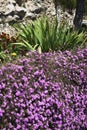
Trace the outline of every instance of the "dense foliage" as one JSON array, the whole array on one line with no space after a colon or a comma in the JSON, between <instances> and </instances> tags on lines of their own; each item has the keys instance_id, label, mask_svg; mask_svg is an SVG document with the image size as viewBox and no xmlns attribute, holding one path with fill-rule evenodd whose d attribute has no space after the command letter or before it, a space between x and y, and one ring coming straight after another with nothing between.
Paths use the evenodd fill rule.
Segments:
<instances>
[{"instance_id":1,"label":"dense foliage","mask_svg":"<svg viewBox=\"0 0 87 130\"><path fill-rule=\"evenodd\" d=\"M7 56L9 52L11 54L13 52L17 52L17 47L16 49L15 45L13 45L10 43L17 42L17 37L13 36L11 36L8 34L4 32L3 31L0 35L0 59L1 61L5 60L8 56Z\"/></svg>"},{"instance_id":2,"label":"dense foliage","mask_svg":"<svg viewBox=\"0 0 87 130\"><path fill-rule=\"evenodd\" d=\"M11 60L11 54L16 53L14 54L18 56L21 55L27 55L25 54L29 51L33 51L37 50L40 52L38 53L53 51L51 52L60 50L62 51L69 50L73 50L76 48L82 48L86 46L87 44L86 32L84 31L77 31L72 28L64 21L63 20L59 26L56 20L57 19L50 19L46 17L42 18L40 18L30 23L22 24L15 24L15 28L17 29L17 35L13 37L14 36L10 36L10 35L3 32L0 35L0 62L4 61L8 61L6 60L9 59Z\"/></svg>"},{"instance_id":3,"label":"dense foliage","mask_svg":"<svg viewBox=\"0 0 87 130\"><path fill-rule=\"evenodd\" d=\"M16 46L11 46L12 41L13 42L17 42L17 38L9 35L10 34L8 34L4 32L3 31L0 35L0 51L6 51L4 50L13 51L15 47Z\"/></svg>"},{"instance_id":4,"label":"dense foliage","mask_svg":"<svg viewBox=\"0 0 87 130\"><path fill-rule=\"evenodd\" d=\"M40 50L40 52L48 52L49 50L56 51L60 50L62 51L75 49L75 48L84 46L87 40L85 36L85 32L79 32L70 27L65 21L62 21L62 22L59 27L58 24L56 21L56 19L52 19L54 20L50 22L50 20L46 17L44 18L40 18L30 24L31 23L24 24L26 25L16 25L15 28L17 29L18 33L19 41L18 43L14 43L15 46L16 44L16 48L22 47L29 51L30 50Z\"/></svg>"},{"instance_id":5,"label":"dense foliage","mask_svg":"<svg viewBox=\"0 0 87 130\"><path fill-rule=\"evenodd\" d=\"M24 57L20 59L14 63L10 63L6 65L1 67L0 72L0 129L3 130L11 129L18 130L73 130L82 130L87 129L87 48L85 49L76 51L74 55L70 51L49 53L44 53L40 54L36 52L29 52L26 57Z\"/></svg>"}]
</instances>

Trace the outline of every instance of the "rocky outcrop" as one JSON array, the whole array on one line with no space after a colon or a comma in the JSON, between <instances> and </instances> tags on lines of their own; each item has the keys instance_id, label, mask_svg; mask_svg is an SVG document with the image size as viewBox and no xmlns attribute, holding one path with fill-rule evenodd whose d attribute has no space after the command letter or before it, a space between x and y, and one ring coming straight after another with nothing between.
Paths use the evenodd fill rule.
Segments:
<instances>
[{"instance_id":1,"label":"rocky outcrop","mask_svg":"<svg viewBox=\"0 0 87 130\"><path fill-rule=\"evenodd\" d=\"M8 33L9 33L9 30L11 29L10 24L12 24L16 22L22 22L30 20L34 20L38 17L39 17L44 14L50 16L55 16L55 10L54 5L52 1L53 0L0 0L0 32L5 31ZM61 19L66 18L68 18L71 23L72 20L72 16L67 13L66 11L64 14L60 8L59 9ZM10 31L10 32L14 32L14 30L12 27L13 31ZM15 33L10 33L13 34Z\"/></svg>"},{"instance_id":2,"label":"rocky outcrop","mask_svg":"<svg viewBox=\"0 0 87 130\"><path fill-rule=\"evenodd\" d=\"M7 0L6 3L4 2L1 3L0 1L0 7L1 5L0 10L0 23L4 22L4 23L8 22L8 23L12 21L17 21L18 19L22 20L25 16L26 14L26 10L27 12L26 8L22 7L19 6L16 2L17 1L11 0Z\"/></svg>"}]
</instances>

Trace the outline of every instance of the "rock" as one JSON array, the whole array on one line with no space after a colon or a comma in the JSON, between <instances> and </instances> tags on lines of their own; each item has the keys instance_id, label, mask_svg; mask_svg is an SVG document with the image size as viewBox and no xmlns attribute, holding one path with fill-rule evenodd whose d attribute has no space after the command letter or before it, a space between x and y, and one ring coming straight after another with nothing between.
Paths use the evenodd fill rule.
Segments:
<instances>
[{"instance_id":1,"label":"rock","mask_svg":"<svg viewBox=\"0 0 87 130\"><path fill-rule=\"evenodd\" d=\"M87 20L83 20L82 25L85 25L87 28Z\"/></svg>"},{"instance_id":2,"label":"rock","mask_svg":"<svg viewBox=\"0 0 87 130\"><path fill-rule=\"evenodd\" d=\"M21 5L23 4L27 1L25 0L15 0L15 1L19 6L23 6Z\"/></svg>"},{"instance_id":3,"label":"rock","mask_svg":"<svg viewBox=\"0 0 87 130\"><path fill-rule=\"evenodd\" d=\"M87 32L87 20L83 20L82 24L82 28L84 28Z\"/></svg>"},{"instance_id":4,"label":"rock","mask_svg":"<svg viewBox=\"0 0 87 130\"><path fill-rule=\"evenodd\" d=\"M11 24L9 23L17 22L15 21L20 20L20 17L18 15L14 15L14 17L10 16L8 16L5 22Z\"/></svg>"},{"instance_id":5,"label":"rock","mask_svg":"<svg viewBox=\"0 0 87 130\"><path fill-rule=\"evenodd\" d=\"M14 15L15 10L15 6L12 4L8 4L5 9L5 13L2 13L6 16L11 15Z\"/></svg>"},{"instance_id":6,"label":"rock","mask_svg":"<svg viewBox=\"0 0 87 130\"><path fill-rule=\"evenodd\" d=\"M27 8L16 6L15 10L15 14L19 16L20 18L21 21L23 19L25 15L27 10L25 9Z\"/></svg>"},{"instance_id":7,"label":"rock","mask_svg":"<svg viewBox=\"0 0 87 130\"><path fill-rule=\"evenodd\" d=\"M52 1L54 0L0 0L0 26L0 31L6 31L10 33L10 31L12 36L13 28L9 25L12 24L15 22L25 22L29 21L34 20L39 17L43 15L44 14L50 17L50 16L54 17L56 14L55 15L55 10L54 3ZM70 21L70 24L72 24L71 21L72 21L72 16L67 13L68 12L63 12L60 7L58 11L59 12L61 20L64 19L68 19L66 20ZM3 26L1 26L2 25L3 23ZM11 30L12 28L12 32Z\"/></svg>"},{"instance_id":8,"label":"rock","mask_svg":"<svg viewBox=\"0 0 87 130\"><path fill-rule=\"evenodd\" d=\"M36 19L36 15L35 14L30 12L31 13L27 13L25 18L28 19L35 20Z\"/></svg>"},{"instance_id":9,"label":"rock","mask_svg":"<svg viewBox=\"0 0 87 130\"><path fill-rule=\"evenodd\" d=\"M4 32L11 35L12 36L14 36L16 34L16 30L13 28L7 23L3 24L0 24L0 35L3 31Z\"/></svg>"},{"instance_id":10,"label":"rock","mask_svg":"<svg viewBox=\"0 0 87 130\"><path fill-rule=\"evenodd\" d=\"M5 13L0 13L2 19L5 19L5 22L9 22L13 20L20 20L18 19L22 20L24 17L26 13L26 8L17 6L12 5L14 4L10 4L6 6L6 8Z\"/></svg>"},{"instance_id":11,"label":"rock","mask_svg":"<svg viewBox=\"0 0 87 130\"><path fill-rule=\"evenodd\" d=\"M32 11L30 12L38 14L42 12L43 10L43 8L41 7L37 8L36 8Z\"/></svg>"},{"instance_id":12,"label":"rock","mask_svg":"<svg viewBox=\"0 0 87 130\"><path fill-rule=\"evenodd\" d=\"M14 4L12 5L16 6L16 1L14 0L8 0L9 5L10 4Z\"/></svg>"}]
</instances>

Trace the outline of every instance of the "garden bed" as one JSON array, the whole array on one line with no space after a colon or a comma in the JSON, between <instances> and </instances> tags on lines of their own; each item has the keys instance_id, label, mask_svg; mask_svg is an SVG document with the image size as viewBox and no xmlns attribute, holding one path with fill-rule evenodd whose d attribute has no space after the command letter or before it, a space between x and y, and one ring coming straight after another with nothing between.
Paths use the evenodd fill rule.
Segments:
<instances>
[{"instance_id":1,"label":"garden bed","mask_svg":"<svg viewBox=\"0 0 87 130\"><path fill-rule=\"evenodd\" d=\"M28 53L27 56L24 56L14 62L5 64L0 67L0 130L35 130L76 130L74 129L81 130L86 130L87 128L87 48L81 50L77 50L76 52L71 53L71 51L67 51L63 52L59 51L57 52L51 52L39 54L37 51Z\"/></svg>"}]
</instances>

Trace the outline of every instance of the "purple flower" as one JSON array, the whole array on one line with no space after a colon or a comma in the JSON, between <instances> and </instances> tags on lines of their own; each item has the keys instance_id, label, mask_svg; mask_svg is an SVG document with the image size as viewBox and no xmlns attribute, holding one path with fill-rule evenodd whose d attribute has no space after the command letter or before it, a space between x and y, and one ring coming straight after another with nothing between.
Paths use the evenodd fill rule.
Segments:
<instances>
[{"instance_id":1,"label":"purple flower","mask_svg":"<svg viewBox=\"0 0 87 130\"><path fill-rule=\"evenodd\" d=\"M26 57L22 57L15 63L10 63L2 66L0 70L0 122L1 120L0 129L2 130L11 129L16 130L20 129L25 130L62 130L60 129L67 130L76 130L74 129L80 130L87 129L87 49L82 49L84 50L78 50L74 52L73 53L69 51L63 52L44 53L40 54L37 52L29 52L27 56Z\"/></svg>"},{"instance_id":2,"label":"purple flower","mask_svg":"<svg viewBox=\"0 0 87 130\"><path fill-rule=\"evenodd\" d=\"M4 112L5 111L0 108L0 117L2 117Z\"/></svg>"}]
</instances>

